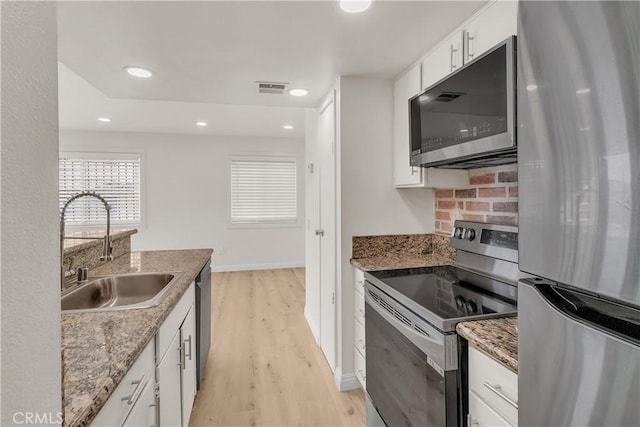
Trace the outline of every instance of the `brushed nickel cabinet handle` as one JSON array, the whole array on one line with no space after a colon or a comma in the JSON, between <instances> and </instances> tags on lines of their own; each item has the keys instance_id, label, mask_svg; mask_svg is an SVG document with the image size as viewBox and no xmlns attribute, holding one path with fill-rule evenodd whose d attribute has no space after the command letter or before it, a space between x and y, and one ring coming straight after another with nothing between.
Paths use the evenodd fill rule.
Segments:
<instances>
[{"instance_id":1,"label":"brushed nickel cabinet handle","mask_svg":"<svg viewBox=\"0 0 640 427\"><path fill-rule=\"evenodd\" d=\"M518 403L513 400L504 394L500 385L492 385L487 382L484 382L483 385L497 395L504 400L510 405L516 409L518 409Z\"/></svg>"},{"instance_id":2,"label":"brushed nickel cabinet handle","mask_svg":"<svg viewBox=\"0 0 640 427\"><path fill-rule=\"evenodd\" d=\"M137 400L144 389L147 383L146 379L146 375L143 375L141 379L132 381L131 384L136 386L136 387L131 395L123 397L121 400L126 401L128 405L132 405Z\"/></svg>"},{"instance_id":3,"label":"brushed nickel cabinet handle","mask_svg":"<svg viewBox=\"0 0 640 427\"><path fill-rule=\"evenodd\" d=\"M450 57L451 71L454 71L457 67L454 60L455 60L455 53L459 52L458 51L458 49L455 49L453 44L451 44L450 47Z\"/></svg>"},{"instance_id":4,"label":"brushed nickel cabinet handle","mask_svg":"<svg viewBox=\"0 0 640 427\"><path fill-rule=\"evenodd\" d=\"M192 358L192 344L191 346L192 341L192 337L193 336L189 335L188 339L184 340L186 344L188 341L188 348L189 352L187 356L186 354L185 357L188 357L191 362Z\"/></svg>"}]
</instances>

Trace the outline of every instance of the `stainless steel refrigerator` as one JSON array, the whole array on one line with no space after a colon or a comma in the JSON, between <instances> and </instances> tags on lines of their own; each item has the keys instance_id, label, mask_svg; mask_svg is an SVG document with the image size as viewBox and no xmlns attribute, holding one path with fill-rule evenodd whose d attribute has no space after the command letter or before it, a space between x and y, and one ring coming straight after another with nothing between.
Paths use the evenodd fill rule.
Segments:
<instances>
[{"instance_id":1,"label":"stainless steel refrigerator","mask_svg":"<svg viewBox=\"0 0 640 427\"><path fill-rule=\"evenodd\" d=\"M535 2L521 1L519 5L518 32L518 122L519 206L519 269L538 277L520 282L518 300L519 326L519 426L640 426L640 47L640 2Z\"/></svg>"}]
</instances>

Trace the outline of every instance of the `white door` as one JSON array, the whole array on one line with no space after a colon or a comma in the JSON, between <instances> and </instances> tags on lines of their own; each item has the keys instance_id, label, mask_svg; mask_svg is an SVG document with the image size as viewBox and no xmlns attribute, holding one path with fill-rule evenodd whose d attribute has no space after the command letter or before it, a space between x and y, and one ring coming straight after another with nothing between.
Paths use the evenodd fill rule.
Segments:
<instances>
[{"instance_id":1,"label":"white door","mask_svg":"<svg viewBox=\"0 0 640 427\"><path fill-rule=\"evenodd\" d=\"M159 390L160 426L167 427L182 426L181 403L181 366L180 333L177 329L175 334L164 357L157 368L157 380L159 384Z\"/></svg>"},{"instance_id":2,"label":"white door","mask_svg":"<svg viewBox=\"0 0 640 427\"><path fill-rule=\"evenodd\" d=\"M320 112L318 128L318 141L320 165L320 228L319 233L320 245L320 345L332 370L335 370L336 348L336 320L335 311L336 273L336 199L335 156L335 92L329 103Z\"/></svg>"},{"instance_id":3,"label":"white door","mask_svg":"<svg viewBox=\"0 0 640 427\"><path fill-rule=\"evenodd\" d=\"M461 30L453 34L438 47L430 52L423 61L422 66L422 89L429 87L463 65L463 51L462 49L463 35Z\"/></svg>"},{"instance_id":4,"label":"white door","mask_svg":"<svg viewBox=\"0 0 640 427\"><path fill-rule=\"evenodd\" d=\"M182 368L182 426L188 426L192 408L196 393L196 353L195 330L195 310L192 305L180 329L181 336L184 354L183 358L184 364Z\"/></svg>"},{"instance_id":5,"label":"white door","mask_svg":"<svg viewBox=\"0 0 640 427\"><path fill-rule=\"evenodd\" d=\"M515 1L500 1L494 3L469 23L465 28L466 32L464 36L465 63L469 62L508 37L517 33L517 13L518 3Z\"/></svg>"}]
</instances>

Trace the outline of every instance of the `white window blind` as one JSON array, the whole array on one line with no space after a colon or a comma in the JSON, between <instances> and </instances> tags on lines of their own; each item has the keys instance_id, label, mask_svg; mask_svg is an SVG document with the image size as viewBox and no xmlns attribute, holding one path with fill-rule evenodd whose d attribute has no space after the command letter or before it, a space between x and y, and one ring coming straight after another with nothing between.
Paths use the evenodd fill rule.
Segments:
<instances>
[{"instance_id":1,"label":"white window blind","mask_svg":"<svg viewBox=\"0 0 640 427\"><path fill-rule=\"evenodd\" d=\"M70 197L80 192L89 191L97 193L106 199L111 206L111 224L124 226L139 225L141 221L141 158L140 154L122 153L83 153L61 152L59 156L59 198L60 210ZM94 197L83 197L72 202L68 207L65 214L66 223L73 226L98 226L103 227L106 223L106 212L102 203Z\"/></svg>"},{"instance_id":2,"label":"white window blind","mask_svg":"<svg viewBox=\"0 0 640 427\"><path fill-rule=\"evenodd\" d=\"M296 161L295 157L273 157L237 158L233 157L231 161L231 224L262 224L295 223L297 219L297 190Z\"/></svg>"}]
</instances>

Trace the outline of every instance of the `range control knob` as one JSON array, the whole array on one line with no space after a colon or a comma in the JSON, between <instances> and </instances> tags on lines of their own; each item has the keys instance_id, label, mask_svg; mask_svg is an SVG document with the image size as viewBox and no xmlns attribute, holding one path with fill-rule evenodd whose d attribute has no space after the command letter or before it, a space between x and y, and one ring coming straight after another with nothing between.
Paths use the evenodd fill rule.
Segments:
<instances>
[{"instance_id":1,"label":"range control knob","mask_svg":"<svg viewBox=\"0 0 640 427\"><path fill-rule=\"evenodd\" d=\"M466 229L465 235L464 238L469 241L473 241L475 239L476 235L476 233L474 229L468 228L470 229Z\"/></svg>"},{"instance_id":2,"label":"range control knob","mask_svg":"<svg viewBox=\"0 0 640 427\"><path fill-rule=\"evenodd\" d=\"M465 306L465 303L466 301L464 297L460 295L457 295L455 298L456 305L458 309L462 310Z\"/></svg>"},{"instance_id":3,"label":"range control knob","mask_svg":"<svg viewBox=\"0 0 640 427\"><path fill-rule=\"evenodd\" d=\"M458 239L462 239L464 234L465 229L461 227L456 227L454 231L454 235L453 236Z\"/></svg>"},{"instance_id":4,"label":"range control knob","mask_svg":"<svg viewBox=\"0 0 640 427\"><path fill-rule=\"evenodd\" d=\"M465 306L468 314L473 314L477 312L477 308L476 304L472 301L471 300L467 300L465 303Z\"/></svg>"}]
</instances>

